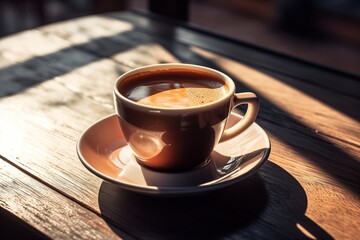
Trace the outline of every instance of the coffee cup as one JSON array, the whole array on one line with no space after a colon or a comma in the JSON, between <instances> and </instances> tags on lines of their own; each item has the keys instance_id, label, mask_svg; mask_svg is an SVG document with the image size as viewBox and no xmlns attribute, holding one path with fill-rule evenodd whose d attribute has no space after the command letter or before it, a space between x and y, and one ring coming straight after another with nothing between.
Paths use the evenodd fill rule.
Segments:
<instances>
[{"instance_id":1,"label":"coffee cup","mask_svg":"<svg viewBox=\"0 0 360 240\"><path fill-rule=\"evenodd\" d=\"M197 65L174 63L152 65L138 68L125 73L117 79L114 88L114 96L115 108L123 134L139 164L150 169L163 172L182 172L201 166L207 162L215 145L222 141L226 141L236 136L245 130L255 121L259 108L258 97L252 92L235 93L235 85L231 78L225 74L213 69ZM229 129L224 130L231 111L237 106L242 104L248 104L247 110L243 118Z\"/></svg>"}]
</instances>

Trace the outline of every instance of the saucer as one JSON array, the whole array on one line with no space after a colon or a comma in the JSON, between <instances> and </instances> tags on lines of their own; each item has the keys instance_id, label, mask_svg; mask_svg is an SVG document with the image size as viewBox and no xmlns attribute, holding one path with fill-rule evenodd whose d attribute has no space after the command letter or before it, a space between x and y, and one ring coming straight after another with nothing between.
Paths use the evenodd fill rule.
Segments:
<instances>
[{"instance_id":1,"label":"saucer","mask_svg":"<svg viewBox=\"0 0 360 240\"><path fill-rule=\"evenodd\" d=\"M257 171L266 161L270 153L270 141L264 130L258 125L254 123L246 130L232 139L218 144L207 161L200 167L189 171L178 173L167 173L154 171L139 165L126 142L120 127L117 115L113 114L102 119L89 127L80 137L77 144L77 153L83 165L92 173L106 181L114 183L125 189L146 194L161 195L174 195L199 193L217 189L234 184L248 177ZM242 118L239 114L232 113L225 128L229 128Z\"/></svg>"}]
</instances>

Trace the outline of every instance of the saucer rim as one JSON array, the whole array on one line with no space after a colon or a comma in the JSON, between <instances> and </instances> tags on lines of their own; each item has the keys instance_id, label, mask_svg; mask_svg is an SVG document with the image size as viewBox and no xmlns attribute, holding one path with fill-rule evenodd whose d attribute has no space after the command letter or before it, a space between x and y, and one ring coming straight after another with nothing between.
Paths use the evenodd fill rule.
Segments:
<instances>
[{"instance_id":1,"label":"saucer rim","mask_svg":"<svg viewBox=\"0 0 360 240\"><path fill-rule=\"evenodd\" d=\"M98 120L85 129L77 140L76 149L78 157L85 168L98 177L108 182L115 184L124 189L134 192L151 195L171 195L194 194L206 192L226 187L237 183L247 178L257 172L266 162L269 157L271 150L271 144L270 139L266 131L262 128L255 122L251 125L254 125L261 131L268 146L269 147L264 150L264 154L259 162L249 170L243 174L230 180L225 180L230 177L237 172L239 168L217 179L212 180L199 185L194 186L178 187L167 187L147 186L129 183L126 183L117 179L112 178L99 171L92 166L91 165L82 154L80 148L81 143L85 136L87 132L104 121L111 118L118 116L114 113L106 116ZM238 113L233 112L230 114L244 117Z\"/></svg>"}]
</instances>

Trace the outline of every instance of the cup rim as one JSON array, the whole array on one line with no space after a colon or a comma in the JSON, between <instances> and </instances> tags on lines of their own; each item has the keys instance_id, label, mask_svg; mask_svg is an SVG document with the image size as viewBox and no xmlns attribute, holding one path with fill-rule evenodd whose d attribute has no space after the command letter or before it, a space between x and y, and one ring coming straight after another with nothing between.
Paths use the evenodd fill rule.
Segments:
<instances>
[{"instance_id":1,"label":"cup rim","mask_svg":"<svg viewBox=\"0 0 360 240\"><path fill-rule=\"evenodd\" d=\"M145 110L156 113L161 111L162 113L166 112L173 113L181 112L185 111L190 112L202 110L212 109L218 105L222 105L230 99L228 98L232 98L235 92L235 85L232 79L227 75L217 70L207 67L199 65L182 63L162 63L160 64L154 64L141 67L130 70L119 76L116 80L114 86L114 92L115 99L121 99L122 102L132 106L138 110ZM228 88L228 92L222 97L212 102L200 105L187 107L183 107L171 108L145 105L141 104L129 99L122 95L118 89L118 86L122 80L129 76L142 72L147 71L152 71L168 69L170 68L173 69L181 69L198 70L213 74L220 78L225 83Z\"/></svg>"}]
</instances>

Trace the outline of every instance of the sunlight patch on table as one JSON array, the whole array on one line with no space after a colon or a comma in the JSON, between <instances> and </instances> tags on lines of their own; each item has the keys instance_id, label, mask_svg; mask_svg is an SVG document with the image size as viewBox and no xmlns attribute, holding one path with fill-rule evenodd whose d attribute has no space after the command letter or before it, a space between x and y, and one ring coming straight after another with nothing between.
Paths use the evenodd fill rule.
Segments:
<instances>
[{"instance_id":1,"label":"sunlight patch on table","mask_svg":"<svg viewBox=\"0 0 360 240\"><path fill-rule=\"evenodd\" d=\"M104 16L93 16L89 17L85 17L62 22L49 25L11 35L0 40L0 69L8 67L12 65L24 62L36 57L48 55L76 45L82 44L101 38L111 37L133 29L133 25L127 22Z\"/></svg>"}]
</instances>

